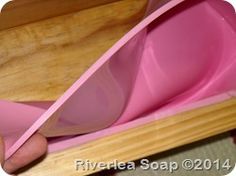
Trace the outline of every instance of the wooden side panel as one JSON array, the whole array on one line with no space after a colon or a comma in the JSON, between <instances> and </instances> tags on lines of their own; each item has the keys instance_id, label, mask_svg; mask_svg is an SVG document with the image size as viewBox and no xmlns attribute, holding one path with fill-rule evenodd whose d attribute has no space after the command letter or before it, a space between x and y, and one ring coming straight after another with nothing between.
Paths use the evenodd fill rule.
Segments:
<instances>
[{"instance_id":1,"label":"wooden side panel","mask_svg":"<svg viewBox=\"0 0 236 176\"><path fill-rule=\"evenodd\" d=\"M28 24L5 30L0 31L0 95L0 99L4 99L20 101L43 100L55 100L75 81L108 49L128 31L142 19L145 9L147 0L124 0L72 13Z\"/></svg>"},{"instance_id":2,"label":"wooden side panel","mask_svg":"<svg viewBox=\"0 0 236 176\"><path fill-rule=\"evenodd\" d=\"M14 0L16 1L9 2L3 9L2 14L0 14L0 30L9 28L25 24L44 19L61 15L93 7L106 4L117 1L120 1L118 0Z\"/></svg>"}]
</instances>

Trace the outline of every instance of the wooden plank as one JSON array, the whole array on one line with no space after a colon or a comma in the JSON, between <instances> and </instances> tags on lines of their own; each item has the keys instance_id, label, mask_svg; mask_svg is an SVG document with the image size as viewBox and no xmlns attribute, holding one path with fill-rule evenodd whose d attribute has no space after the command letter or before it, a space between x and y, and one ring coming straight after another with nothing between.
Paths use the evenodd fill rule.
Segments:
<instances>
[{"instance_id":1,"label":"wooden plank","mask_svg":"<svg viewBox=\"0 0 236 176\"><path fill-rule=\"evenodd\" d=\"M213 105L178 114L164 119L153 122L106 137L97 140L77 147L60 152L48 155L45 160L24 173L19 174L19 176L43 176L48 175L52 176L63 175L71 176L86 175L99 171L101 169L98 168L94 170L83 170L82 167L76 172L75 160L79 159L88 160L94 164L100 162L111 163L115 160L122 162L126 162L136 160L142 158L187 144L219 134L236 128L236 100L234 97L233 99Z\"/></svg>"},{"instance_id":2,"label":"wooden plank","mask_svg":"<svg viewBox=\"0 0 236 176\"><path fill-rule=\"evenodd\" d=\"M49 19L30 24L25 25L6 30L0 32L0 80L1 84L0 89L0 99L4 99L20 101L41 100L55 100L76 80L109 48L128 31L142 19L145 9L147 0L124 0L70 14Z\"/></svg>"},{"instance_id":3,"label":"wooden plank","mask_svg":"<svg viewBox=\"0 0 236 176\"><path fill-rule=\"evenodd\" d=\"M118 1L120 0L14 0L6 5L3 9L2 14L0 14L0 30L9 28L41 20L65 14L90 8L101 5L107 4L113 2Z\"/></svg>"}]
</instances>

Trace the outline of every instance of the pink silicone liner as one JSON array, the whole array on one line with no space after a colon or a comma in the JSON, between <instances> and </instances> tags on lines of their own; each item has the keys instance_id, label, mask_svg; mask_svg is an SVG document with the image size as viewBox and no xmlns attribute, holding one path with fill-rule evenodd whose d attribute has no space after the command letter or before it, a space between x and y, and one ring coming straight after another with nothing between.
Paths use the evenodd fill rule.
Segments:
<instances>
[{"instance_id":1,"label":"pink silicone liner","mask_svg":"<svg viewBox=\"0 0 236 176\"><path fill-rule=\"evenodd\" d=\"M19 147L26 142L28 138L37 131L48 119L48 118L52 116L57 109L59 109L68 98L73 95L78 88L100 67L116 52L128 41L144 28L146 26L167 11L184 1L185 0L173 0L167 4L156 11L154 12L145 19L130 31L111 48L94 64L82 75L80 79L75 82L54 104L29 128L11 147L7 150L5 158L7 159L8 158L17 151Z\"/></svg>"},{"instance_id":2,"label":"pink silicone liner","mask_svg":"<svg viewBox=\"0 0 236 176\"><path fill-rule=\"evenodd\" d=\"M91 67L82 75L80 79L73 84L57 101L50 106L50 102L46 107L36 107L25 105L24 108L33 108L32 112L33 111L42 114L27 130L22 136L19 136L18 140L11 145L8 149L6 153L6 159L16 152L23 143L34 133L65 104L68 99L73 96L78 89L95 73L102 66L117 52L129 41L137 34L159 17L174 7L175 7L185 1L183 0L173 0L157 10L150 5L148 11L153 12L129 32L110 49ZM54 141L50 141L49 152L57 151L78 145L102 137L106 136L131 128L138 126L142 124L151 122L158 119L173 115L177 113L212 104L227 100L231 98L236 95L235 91L228 92L228 89L224 89L223 92L227 92L213 97L208 93L211 89L210 85L207 84L203 89L195 94L190 94L186 97L190 97L184 103L180 101L173 105L168 106L164 109L160 109L138 119L115 126L110 127L106 129L91 133L75 137L68 138L68 137L58 139ZM220 3L214 3L214 0L208 0L209 4L211 5L221 13L221 9L225 9L226 2L222 7ZM228 23L235 27L236 23L232 20L235 20L235 17L232 17L232 13L230 10L227 16L226 13L222 13L224 17L228 19ZM203 100L198 100L204 97L206 98ZM209 91L204 92L209 87ZM150 1L151 3L155 3L155 1ZM46 108L49 107L49 109L45 111ZM235 90L236 87L232 86ZM213 79L219 79L217 77ZM224 78L228 80L228 77ZM222 74L216 75L218 76Z\"/></svg>"},{"instance_id":3,"label":"pink silicone liner","mask_svg":"<svg viewBox=\"0 0 236 176\"><path fill-rule=\"evenodd\" d=\"M102 130L93 133L82 135L77 137L69 138L62 139L54 142L49 145L49 153L54 152L60 151L65 149L77 146L103 137L109 136L116 133L124 131L129 129L161 119L174 115L179 113L184 112L198 108L215 104L231 99L232 97L236 97L236 91L231 91L226 93L225 93L207 98L196 102L184 105L185 106L171 108L170 110L165 110L161 112L156 112L152 113L147 116L139 118L130 122L116 126L115 126Z\"/></svg>"}]
</instances>

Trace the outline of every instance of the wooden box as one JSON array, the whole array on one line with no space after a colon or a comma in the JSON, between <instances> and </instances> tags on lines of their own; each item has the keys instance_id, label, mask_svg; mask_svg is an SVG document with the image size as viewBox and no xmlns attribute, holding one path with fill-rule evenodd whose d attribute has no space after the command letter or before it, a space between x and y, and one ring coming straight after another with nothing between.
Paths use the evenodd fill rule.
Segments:
<instances>
[{"instance_id":1,"label":"wooden box","mask_svg":"<svg viewBox=\"0 0 236 176\"><path fill-rule=\"evenodd\" d=\"M147 0L36 0L16 0L7 4L4 8L0 16L0 98L15 101L25 102L26 101L49 101L57 99L74 81L110 47L141 20L144 15L147 2ZM236 117L226 113L228 109L236 114L236 101L233 99L225 102L198 109L137 127L73 148L60 152L50 154L43 160L34 165L19 175L24 176L41 176L48 175L52 176L61 175L83 175L97 171L99 170L81 171L76 171L74 167L74 160L78 158L87 159L96 162L104 161L105 162L113 161L115 159L126 162L134 160L183 145L221 133L236 128Z\"/></svg>"}]
</instances>

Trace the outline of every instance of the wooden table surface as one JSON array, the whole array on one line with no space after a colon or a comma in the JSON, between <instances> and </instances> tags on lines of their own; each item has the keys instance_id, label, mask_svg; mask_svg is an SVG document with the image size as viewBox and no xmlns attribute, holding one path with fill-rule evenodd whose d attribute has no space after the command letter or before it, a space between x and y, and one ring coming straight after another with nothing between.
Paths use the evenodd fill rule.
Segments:
<instances>
[{"instance_id":1,"label":"wooden table surface","mask_svg":"<svg viewBox=\"0 0 236 176\"><path fill-rule=\"evenodd\" d=\"M110 47L137 23L142 19L145 9L147 0L123 0L112 2L115 0L106 0L92 1L87 5L84 0L73 0L77 2L68 1L61 2L69 9L62 8L59 4L51 11L46 10L43 17L37 14L32 15L32 18L22 20L17 23L9 22L5 24L3 20L10 19L7 15L0 16L0 62L0 99L6 99L16 101L55 100L92 64ZM169 118L144 125L107 137L92 142L87 144L60 152L48 155L44 160L23 173L19 174L21 176L65 176L71 176L84 175L98 170L93 170L85 172L75 170L74 160L79 158L86 159L96 162L103 161L107 162L117 159L121 161L130 161L156 153L160 152L186 144L236 128L236 116L235 99L223 103L196 110ZM30 8L35 9L36 13L40 12L34 5L41 1L49 6L57 1L53 0L32 0L30 4L28 0L16 1L19 3L6 8L5 13L13 14L14 19L18 19L14 15L22 11L24 3ZM83 3L83 7L71 8L77 4ZM53 17L59 14L53 12L58 9L61 16ZM35 13L30 11L26 13ZM29 24L24 24L35 21Z\"/></svg>"}]
</instances>

